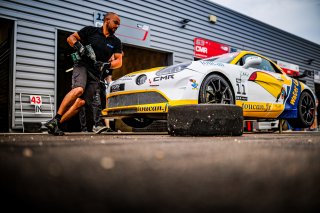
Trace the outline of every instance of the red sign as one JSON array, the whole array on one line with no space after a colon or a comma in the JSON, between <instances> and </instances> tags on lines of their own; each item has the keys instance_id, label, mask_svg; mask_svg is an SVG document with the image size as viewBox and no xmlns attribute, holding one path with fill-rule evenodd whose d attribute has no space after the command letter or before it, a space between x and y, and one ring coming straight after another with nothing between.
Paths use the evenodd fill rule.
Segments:
<instances>
[{"instance_id":1,"label":"red sign","mask_svg":"<svg viewBox=\"0 0 320 213\"><path fill-rule=\"evenodd\" d=\"M292 76L299 76L299 66L294 64L291 64L286 62L280 61L278 59L277 63L278 67L279 65L285 73Z\"/></svg>"},{"instance_id":2,"label":"red sign","mask_svg":"<svg viewBox=\"0 0 320 213\"><path fill-rule=\"evenodd\" d=\"M219 55L230 52L230 47L227 45L222 44L212 41L201 38L195 38L194 41L194 56L197 58L206 58Z\"/></svg>"}]
</instances>

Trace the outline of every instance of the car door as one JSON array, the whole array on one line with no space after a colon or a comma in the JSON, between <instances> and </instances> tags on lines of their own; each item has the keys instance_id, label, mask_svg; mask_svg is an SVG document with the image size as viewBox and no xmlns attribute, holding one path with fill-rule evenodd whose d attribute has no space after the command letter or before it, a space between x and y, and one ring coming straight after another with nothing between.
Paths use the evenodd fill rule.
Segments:
<instances>
[{"instance_id":1,"label":"car door","mask_svg":"<svg viewBox=\"0 0 320 213\"><path fill-rule=\"evenodd\" d=\"M273 63L266 59L259 56L257 56L261 58L261 63L248 67L243 69L250 75L246 83L247 85L248 99L242 105L244 111L244 115L249 117L268 118L275 118L279 116L284 109L284 102L288 89L287 84L290 85L288 79ZM242 61L245 62L248 57L258 57L252 54L248 54L242 57Z\"/></svg>"}]
</instances>

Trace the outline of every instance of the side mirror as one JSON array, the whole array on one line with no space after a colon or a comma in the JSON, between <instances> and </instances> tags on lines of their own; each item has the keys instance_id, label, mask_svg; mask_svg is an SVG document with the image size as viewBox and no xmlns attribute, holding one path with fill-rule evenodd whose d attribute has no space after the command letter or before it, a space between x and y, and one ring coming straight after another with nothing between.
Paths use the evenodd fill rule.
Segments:
<instances>
[{"instance_id":1,"label":"side mirror","mask_svg":"<svg viewBox=\"0 0 320 213\"><path fill-rule=\"evenodd\" d=\"M251 57L247 57L245 61L245 64L242 66L246 69L250 67L259 65L263 62L262 61L261 57L255 56L249 56Z\"/></svg>"}]
</instances>

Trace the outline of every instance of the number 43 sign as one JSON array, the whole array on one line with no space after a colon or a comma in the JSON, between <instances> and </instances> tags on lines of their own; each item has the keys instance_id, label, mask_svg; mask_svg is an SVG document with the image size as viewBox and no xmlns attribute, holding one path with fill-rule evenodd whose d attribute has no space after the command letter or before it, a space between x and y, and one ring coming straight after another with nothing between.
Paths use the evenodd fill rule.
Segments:
<instances>
[{"instance_id":1,"label":"number 43 sign","mask_svg":"<svg viewBox=\"0 0 320 213\"><path fill-rule=\"evenodd\" d=\"M41 96L30 95L30 104L35 105L35 113L38 114L42 113L42 107L41 109L42 100Z\"/></svg>"}]
</instances>

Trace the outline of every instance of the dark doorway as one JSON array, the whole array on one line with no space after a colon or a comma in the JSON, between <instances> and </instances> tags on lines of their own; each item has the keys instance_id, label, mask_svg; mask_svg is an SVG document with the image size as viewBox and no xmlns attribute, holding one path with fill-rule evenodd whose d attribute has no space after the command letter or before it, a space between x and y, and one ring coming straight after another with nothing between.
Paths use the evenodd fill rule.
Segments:
<instances>
[{"instance_id":1,"label":"dark doorway","mask_svg":"<svg viewBox=\"0 0 320 213\"><path fill-rule=\"evenodd\" d=\"M123 66L120 68L113 71L113 80L116 80L122 76L131 72L150 68L155 67L171 65L173 61L172 60L172 53L162 52L148 49L144 48L140 48L135 46L123 44L124 57L123 58ZM75 51L67 43L67 37L74 32L70 32L59 30L58 33L58 52L57 75L57 107L60 105L64 97L71 88L71 84L72 72L67 72L65 71L73 67L73 63L70 55ZM63 130L73 132L79 132L80 130L79 116L77 115L63 125ZM92 125L92 120L87 113L88 124Z\"/></svg>"},{"instance_id":2,"label":"dark doorway","mask_svg":"<svg viewBox=\"0 0 320 213\"><path fill-rule=\"evenodd\" d=\"M72 82L71 80L72 76L72 71L67 71L74 66L71 58L71 54L75 51L70 47L67 42L67 37L73 33L69 32L60 30L58 32L58 48L57 53L58 51L57 70L57 111L65 95L71 90ZM79 116L77 115L72 118L63 124L62 127L63 130L69 132L79 132L80 130Z\"/></svg>"},{"instance_id":3,"label":"dark doorway","mask_svg":"<svg viewBox=\"0 0 320 213\"><path fill-rule=\"evenodd\" d=\"M9 132L11 121L10 122L11 115L11 100L12 88L10 88L11 84L8 82L12 82L12 64L13 36L13 30L14 22L10 20L0 18L0 80L1 84L0 97L0 132Z\"/></svg>"},{"instance_id":4,"label":"dark doorway","mask_svg":"<svg viewBox=\"0 0 320 213\"><path fill-rule=\"evenodd\" d=\"M114 70L113 73L113 80L115 80L127 74L132 72L155 67L172 65L173 61L172 53L162 52L138 47L124 44L123 47L124 54L123 61L123 66L119 69Z\"/></svg>"}]
</instances>

